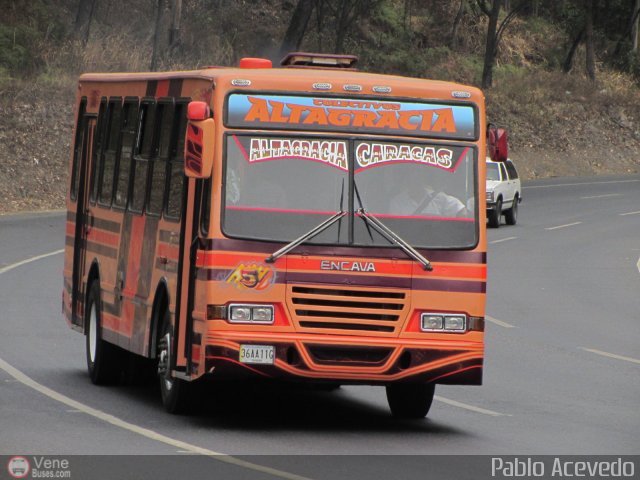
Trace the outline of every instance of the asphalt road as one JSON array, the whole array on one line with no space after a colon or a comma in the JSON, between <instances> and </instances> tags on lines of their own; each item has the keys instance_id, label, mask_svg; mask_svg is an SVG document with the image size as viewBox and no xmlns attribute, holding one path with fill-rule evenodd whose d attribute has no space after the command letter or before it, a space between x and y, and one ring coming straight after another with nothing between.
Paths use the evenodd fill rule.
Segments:
<instances>
[{"instance_id":1,"label":"asphalt road","mask_svg":"<svg viewBox=\"0 0 640 480\"><path fill-rule=\"evenodd\" d=\"M382 387L343 387L335 393L277 388L233 392L207 390L210 398L188 417L165 414L154 385L92 386L86 373L83 336L68 329L61 315L62 255L64 236L64 213L0 217L0 455L32 454L55 455L157 455L229 454L223 462L210 459L229 478L245 478L248 471L260 478L272 478L286 471L319 478L329 467L304 456L305 462L292 455L368 455L359 467L380 473L380 455L481 454L502 455L639 454L640 409L640 176L555 179L525 183L518 225L489 230L489 256L485 382L481 387L439 386L428 420L398 422L390 416ZM400 456L407 471L423 468ZM332 462L333 478L340 478L339 462ZM261 471L259 465L270 465L279 471ZM274 455L247 460L243 455Z\"/></svg>"}]
</instances>

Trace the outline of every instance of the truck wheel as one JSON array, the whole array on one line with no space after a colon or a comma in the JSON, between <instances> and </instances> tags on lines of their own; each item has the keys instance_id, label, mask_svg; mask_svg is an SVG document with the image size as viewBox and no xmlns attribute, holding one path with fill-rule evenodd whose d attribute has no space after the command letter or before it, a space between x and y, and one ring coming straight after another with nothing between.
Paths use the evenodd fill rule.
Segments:
<instances>
[{"instance_id":1,"label":"truck wheel","mask_svg":"<svg viewBox=\"0 0 640 480\"><path fill-rule=\"evenodd\" d=\"M89 313L85 318L85 336L86 357L88 372L92 383L99 385L114 383L118 380L122 371L122 364L124 353L118 347L103 340L102 333L102 329L100 295L100 290L98 280L91 283L85 307L85 314Z\"/></svg>"},{"instance_id":2,"label":"truck wheel","mask_svg":"<svg viewBox=\"0 0 640 480\"><path fill-rule=\"evenodd\" d=\"M397 418L412 419L417 419L424 418L428 413L433 400L435 389L435 384L429 383L422 384L400 383L386 386L386 393L389 406L393 416Z\"/></svg>"},{"instance_id":3,"label":"truck wheel","mask_svg":"<svg viewBox=\"0 0 640 480\"><path fill-rule=\"evenodd\" d=\"M496 203L495 209L490 212L488 218L489 222L489 226L493 228L499 228L502 212L502 200L503 199L499 198Z\"/></svg>"},{"instance_id":4,"label":"truck wheel","mask_svg":"<svg viewBox=\"0 0 640 480\"><path fill-rule=\"evenodd\" d=\"M517 194L516 194L513 201L513 205L510 209L505 212L505 220L508 225L514 225L517 223L518 209L519 198Z\"/></svg>"},{"instance_id":5,"label":"truck wheel","mask_svg":"<svg viewBox=\"0 0 640 480\"><path fill-rule=\"evenodd\" d=\"M171 368L173 351L174 333L170 321L169 312L165 308L162 321L161 336L158 342L158 349L157 353L158 363L158 367L157 371L159 379L162 401L164 407L167 412L174 414L182 413L187 409L188 403L188 383L171 375Z\"/></svg>"}]
</instances>

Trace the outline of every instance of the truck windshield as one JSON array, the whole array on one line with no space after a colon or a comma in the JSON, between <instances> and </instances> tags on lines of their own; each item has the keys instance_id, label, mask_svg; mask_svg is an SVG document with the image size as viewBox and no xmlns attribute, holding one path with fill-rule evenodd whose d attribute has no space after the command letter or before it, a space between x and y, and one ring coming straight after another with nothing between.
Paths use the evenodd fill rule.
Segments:
<instances>
[{"instance_id":1,"label":"truck windshield","mask_svg":"<svg viewBox=\"0 0 640 480\"><path fill-rule=\"evenodd\" d=\"M226 156L224 183L223 231L228 237L290 242L340 211L349 212L320 234L310 239L307 243L364 246L391 246L389 240L367 225L358 212L360 207L382 220L384 224L414 247L423 248L473 248L477 242L477 219L475 177L476 148L462 145L440 145L424 142L354 140L342 138L243 134L227 134L226 139Z\"/></svg>"}]
</instances>

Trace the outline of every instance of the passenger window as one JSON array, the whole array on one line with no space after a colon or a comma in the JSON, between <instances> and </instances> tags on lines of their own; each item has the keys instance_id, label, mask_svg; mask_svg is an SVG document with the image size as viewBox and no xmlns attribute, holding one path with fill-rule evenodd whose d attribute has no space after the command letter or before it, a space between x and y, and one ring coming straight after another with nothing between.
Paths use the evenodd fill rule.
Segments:
<instances>
[{"instance_id":1,"label":"passenger window","mask_svg":"<svg viewBox=\"0 0 640 480\"><path fill-rule=\"evenodd\" d=\"M107 99L103 97L100 104L99 112L94 140L92 167L91 187L90 196L90 203L95 204L98 194L99 181L102 168L104 141L106 137L107 125Z\"/></svg>"},{"instance_id":2,"label":"passenger window","mask_svg":"<svg viewBox=\"0 0 640 480\"><path fill-rule=\"evenodd\" d=\"M156 106L155 101L144 100L141 105L140 110L139 124L137 130L137 135L136 150L134 154L134 159L132 189L132 197L129 206L131 210L137 213L142 213L146 197L149 169L149 160L153 154L154 146L154 138L156 111Z\"/></svg>"},{"instance_id":3,"label":"passenger window","mask_svg":"<svg viewBox=\"0 0 640 480\"><path fill-rule=\"evenodd\" d=\"M158 103L156 114L157 121L156 126L157 137L155 150L158 154L152 160L150 167L151 169L151 184L147 208L147 212L153 215L160 215L162 211L164 203L164 195L166 187L168 158L171 139L171 132L173 117L173 102L171 98L170 100Z\"/></svg>"},{"instance_id":4,"label":"passenger window","mask_svg":"<svg viewBox=\"0 0 640 480\"><path fill-rule=\"evenodd\" d=\"M502 163L500 164L500 168L502 179L502 181L504 181L508 180L507 172L504 164Z\"/></svg>"},{"instance_id":5,"label":"passenger window","mask_svg":"<svg viewBox=\"0 0 640 480\"><path fill-rule=\"evenodd\" d=\"M507 168L509 175L510 179L517 179L518 177L517 171L515 168L514 164L510 161L508 161L507 164Z\"/></svg>"},{"instance_id":6,"label":"passenger window","mask_svg":"<svg viewBox=\"0 0 640 480\"><path fill-rule=\"evenodd\" d=\"M108 107L107 137L105 141L106 148L102 155L99 185L99 204L106 206L111 206L113 190L116 159L116 155L119 138L122 115L122 108L121 99L115 99L111 98Z\"/></svg>"},{"instance_id":7,"label":"passenger window","mask_svg":"<svg viewBox=\"0 0 640 480\"><path fill-rule=\"evenodd\" d=\"M79 178L80 160L82 156L84 128L84 119L86 108L87 98L83 97L79 105L78 110L76 124L76 130L71 178L72 179L71 183L72 187L70 192L72 201L76 200L79 187Z\"/></svg>"},{"instance_id":8,"label":"passenger window","mask_svg":"<svg viewBox=\"0 0 640 480\"><path fill-rule=\"evenodd\" d=\"M138 106L137 98L134 100L126 99L123 110L123 121L121 135L120 148L118 158L118 177L114 201L114 205L121 208L125 208L127 204L128 196L132 154L137 132Z\"/></svg>"}]
</instances>

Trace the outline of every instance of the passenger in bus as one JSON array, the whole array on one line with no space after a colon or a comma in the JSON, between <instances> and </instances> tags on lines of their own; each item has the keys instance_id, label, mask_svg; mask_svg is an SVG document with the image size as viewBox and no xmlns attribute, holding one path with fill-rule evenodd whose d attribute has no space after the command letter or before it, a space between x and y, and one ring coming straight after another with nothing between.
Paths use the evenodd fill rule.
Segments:
<instances>
[{"instance_id":1,"label":"passenger in bus","mask_svg":"<svg viewBox=\"0 0 640 480\"><path fill-rule=\"evenodd\" d=\"M425 182L423 177L415 175L406 176L404 187L396 196L391 199L390 209L390 213L394 215L409 216L435 216L452 218L469 216L468 210L463 203L457 198L444 192L435 190L432 186Z\"/></svg>"}]
</instances>

